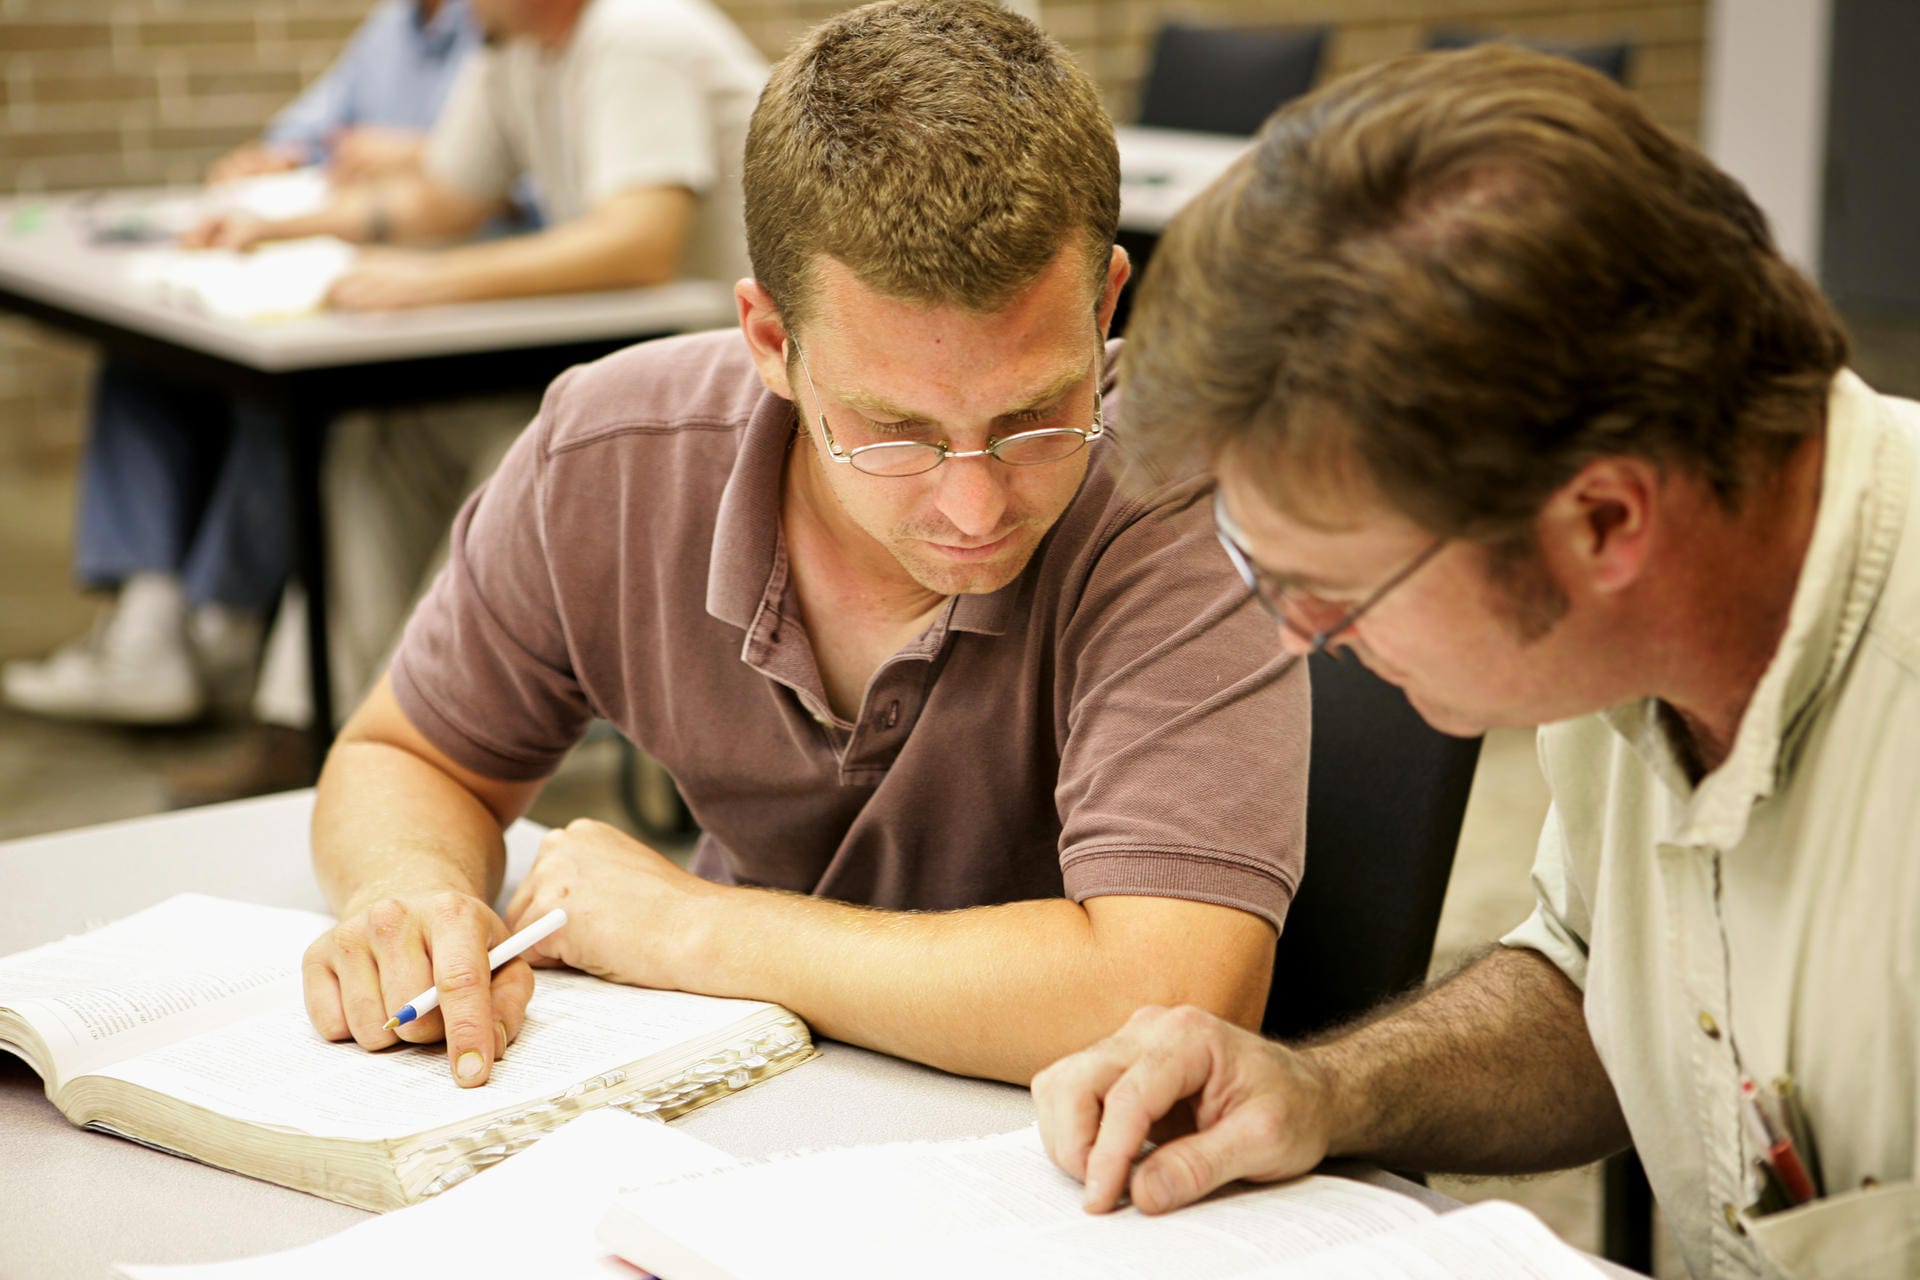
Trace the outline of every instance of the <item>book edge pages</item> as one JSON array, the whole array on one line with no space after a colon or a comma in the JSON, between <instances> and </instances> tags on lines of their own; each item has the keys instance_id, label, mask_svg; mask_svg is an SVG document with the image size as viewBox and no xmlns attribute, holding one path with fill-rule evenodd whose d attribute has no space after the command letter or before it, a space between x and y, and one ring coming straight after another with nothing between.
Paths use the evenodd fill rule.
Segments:
<instances>
[{"instance_id":1,"label":"book edge pages","mask_svg":"<svg viewBox=\"0 0 1920 1280\"><path fill-rule=\"evenodd\" d=\"M378 1213L427 1199L520 1150L575 1115L607 1105L668 1121L818 1056L805 1023L779 1005L767 1005L713 1037L701 1038L691 1055L657 1055L579 1082L548 1102L515 1106L476 1117L467 1127L385 1139L338 1138L300 1133L228 1116L105 1076L79 1076L53 1101L71 1122L207 1165ZM136 1117L153 1106L168 1113L164 1126Z\"/></svg>"}]
</instances>

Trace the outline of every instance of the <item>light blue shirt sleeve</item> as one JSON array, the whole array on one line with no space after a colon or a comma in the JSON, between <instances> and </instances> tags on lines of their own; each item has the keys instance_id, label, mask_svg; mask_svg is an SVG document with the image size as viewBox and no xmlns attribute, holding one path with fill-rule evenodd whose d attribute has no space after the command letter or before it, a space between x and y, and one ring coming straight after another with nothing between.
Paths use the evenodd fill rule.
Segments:
<instances>
[{"instance_id":1,"label":"light blue shirt sleeve","mask_svg":"<svg viewBox=\"0 0 1920 1280\"><path fill-rule=\"evenodd\" d=\"M272 121L263 135L269 143L301 147L310 163L323 160L332 134L360 124L425 132L433 126L462 61L480 42L464 0L444 0L428 23L419 23L414 0L385 0L364 21L335 63Z\"/></svg>"}]
</instances>

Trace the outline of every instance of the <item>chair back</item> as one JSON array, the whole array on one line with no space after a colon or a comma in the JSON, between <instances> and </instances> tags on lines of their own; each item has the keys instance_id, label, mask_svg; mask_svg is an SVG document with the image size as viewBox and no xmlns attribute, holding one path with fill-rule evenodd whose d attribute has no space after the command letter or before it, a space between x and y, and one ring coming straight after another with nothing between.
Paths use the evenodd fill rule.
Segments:
<instances>
[{"instance_id":1,"label":"chair back","mask_svg":"<svg viewBox=\"0 0 1920 1280\"><path fill-rule=\"evenodd\" d=\"M1624 84L1632 52L1632 45L1626 41L1585 45L1564 44L1549 42L1515 40L1507 42L1539 52L1563 56L1588 67L1620 83ZM1439 29L1430 33L1426 42L1427 50L1453 50L1462 49L1502 38L1488 33L1456 29Z\"/></svg>"},{"instance_id":2,"label":"chair back","mask_svg":"<svg viewBox=\"0 0 1920 1280\"><path fill-rule=\"evenodd\" d=\"M1248 29L1168 22L1158 31L1139 112L1140 125L1226 134L1252 135L1278 106L1310 90L1318 74L1327 38L1326 29Z\"/></svg>"},{"instance_id":3,"label":"chair back","mask_svg":"<svg viewBox=\"0 0 1920 1280\"><path fill-rule=\"evenodd\" d=\"M1348 1019L1425 979L1481 743L1479 738L1452 738L1427 726L1400 691L1352 659L1319 654L1309 658L1312 686L1312 738L1308 786L1305 873L1277 943L1275 971L1262 1029L1270 1036L1297 1037Z\"/></svg>"}]
</instances>

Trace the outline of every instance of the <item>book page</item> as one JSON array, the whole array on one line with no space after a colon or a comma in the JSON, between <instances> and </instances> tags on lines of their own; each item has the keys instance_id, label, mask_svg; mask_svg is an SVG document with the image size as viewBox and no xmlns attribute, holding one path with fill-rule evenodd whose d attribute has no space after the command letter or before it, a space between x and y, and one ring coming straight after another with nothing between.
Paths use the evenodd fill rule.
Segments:
<instances>
[{"instance_id":1,"label":"book page","mask_svg":"<svg viewBox=\"0 0 1920 1280\"><path fill-rule=\"evenodd\" d=\"M1109 1215L1088 1215L1082 1207L1083 1189L1047 1159L1035 1129L985 1139L825 1151L741 1167L639 1191L622 1198L601 1231L628 1260L644 1268L685 1258L677 1248L649 1255L649 1243L665 1239L710 1262L714 1276L877 1277L904 1275L1064 1280L1075 1275L1108 1280L1158 1280L1174 1273L1229 1277L1430 1219L1433 1213L1407 1196L1349 1180L1314 1176L1276 1187L1233 1189L1176 1214L1150 1218L1128 1207ZM622 1218L643 1224L638 1232L622 1232Z\"/></svg>"},{"instance_id":2,"label":"book page","mask_svg":"<svg viewBox=\"0 0 1920 1280\"><path fill-rule=\"evenodd\" d=\"M583 1082L615 1084L607 1073L685 1042L718 1033L767 1004L626 987L570 971L541 969L521 1033L481 1089L461 1089L454 1083L443 1044L407 1046L372 1054L351 1042L327 1043L311 1027L297 992L282 1006L183 1040L93 1073L139 1085L223 1115L311 1135L355 1139L398 1138L460 1123L506 1108L548 1103Z\"/></svg>"},{"instance_id":3,"label":"book page","mask_svg":"<svg viewBox=\"0 0 1920 1280\"><path fill-rule=\"evenodd\" d=\"M426 1202L373 1218L314 1244L265 1256L207 1265L172 1266L119 1264L118 1271L134 1280L336 1280L343 1276L390 1275L540 1277L544 1280L634 1280L635 1271L595 1242L593 1228L615 1193L644 1179L673 1177L733 1163L726 1153L659 1122L611 1109L584 1114L520 1152Z\"/></svg>"},{"instance_id":4,"label":"book page","mask_svg":"<svg viewBox=\"0 0 1920 1280\"><path fill-rule=\"evenodd\" d=\"M1248 1276L1245 1280L1449 1280L1468 1275L1478 1280L1602 1280L1602 1272L1587 1259L1555 1236L1544 1224L1517 1204L1491 1201L1445 1214L1402 1232L1331 1250L1299 1263L1263 1269Z\"/></svg>"},{"instance_id":5,"label":"book page","mask_svg":"<svg viewBox=\"0 0 1920 1280\"><path fill-rule=\"evenodd\" d=\"M325 915L183 894L107 926L0 959L0 1008L10 1009L42 1038L53 1058L50 1092L73 1076L288 999L299 1000L299 964L308 945L334 922Z\"/></svg>"}]
</instances>

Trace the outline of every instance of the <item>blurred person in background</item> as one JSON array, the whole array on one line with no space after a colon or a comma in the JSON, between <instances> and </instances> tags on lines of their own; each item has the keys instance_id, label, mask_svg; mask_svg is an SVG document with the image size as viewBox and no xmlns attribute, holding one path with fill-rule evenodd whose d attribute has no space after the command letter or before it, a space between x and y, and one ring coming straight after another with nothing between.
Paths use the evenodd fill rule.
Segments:
<instances>
[{"instance_id":1,"label":"blurred person in background","mask_svg":"<svg viewBox=\"0 0 1920 1280\"><path fill-rule=\"evenodd\" d=\"M97 375L81 477L74 574L86 588L115 592L113 605L89 633L43 660L9 662L0 673L0 692L18 709L55 717L135 724L179 724L199 718L214 704L245 706L265 620L279 596L290 563L285 446L271 420L221 394L156 370L108 360ZM339 190L414 169L458 71L481 38L463 0L387 0L373 11L329 70L270 123L261 140L241 147L215 163L208 176L213 183L322 164Z\"/></svg>"},{"instance_id":2,"label":"blurred person in background","mask_svg":"<svg viewBox=\"0 0 1920 1280\"><path fill-rule=\"evenodd\" d=\"M326 234L368 246L333 288L331 305L354 310L393 310L480 299L646 286L684 276L730 282L748 274L740 170L748 120L767 73L765 61L729 20L705 0L473 0L487 43L462 76L415 167L347 190L311 216L272 222L237 214L215 218L197 231L194 242L245 248L271 240ZM345 420L334 427L323 484L330 539L329 638L335 687L354 700L370 686L419 592L444 554L445 534L461 501L483 480L537 407L534 397L493 398ZM292 729L309 723L304 630L297 611L286 611L275 627L254 711L266 724ZM304 785L310 765L298 736L281 732L243 761L177 785L186 801ZM546 226L534 234L462 244L503 209L524 178L539 190Z\"/></svg>"}]
</instances>

